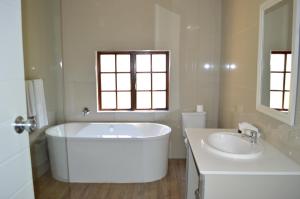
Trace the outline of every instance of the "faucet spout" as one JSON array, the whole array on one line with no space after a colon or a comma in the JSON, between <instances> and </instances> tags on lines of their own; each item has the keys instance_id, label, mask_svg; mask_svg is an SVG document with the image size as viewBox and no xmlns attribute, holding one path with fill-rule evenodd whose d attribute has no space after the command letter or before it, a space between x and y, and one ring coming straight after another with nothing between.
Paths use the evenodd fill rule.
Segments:
<instances>
[{"instance_id":1,"label":"faucet spout","mask_svg":"<svg viewBox=\"0 0 300 199\"><path fill-rule=\"evenodd\" d=\"M249 138L250 142L254 144L256 144L258 139L258 132L254 130L250 129L245 129L244 131L245 133L241 136Z\"/></svg>"}]
</instances>

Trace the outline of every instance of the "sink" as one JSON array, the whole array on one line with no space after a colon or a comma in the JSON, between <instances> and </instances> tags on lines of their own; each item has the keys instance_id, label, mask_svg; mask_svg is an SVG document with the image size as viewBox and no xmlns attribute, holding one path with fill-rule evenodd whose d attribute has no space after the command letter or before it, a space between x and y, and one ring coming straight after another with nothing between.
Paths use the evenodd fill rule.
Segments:
<instances>
[{"instance_id":1,"label":"sink","mask_svg":"<svg viewBox=\"0 0 300 199\"><path fill-rule=\"evenodd\" d=\"M241 134L235 133L217 132L219 133L214 133L208 136L207 139L203 140L204 143L208 150L222 156L238 159L250 159L258 157L263 151L263 146L261 142L259 141L255 144L251 143L246 137L242 137Z\"/></svg>"}]
</instances>

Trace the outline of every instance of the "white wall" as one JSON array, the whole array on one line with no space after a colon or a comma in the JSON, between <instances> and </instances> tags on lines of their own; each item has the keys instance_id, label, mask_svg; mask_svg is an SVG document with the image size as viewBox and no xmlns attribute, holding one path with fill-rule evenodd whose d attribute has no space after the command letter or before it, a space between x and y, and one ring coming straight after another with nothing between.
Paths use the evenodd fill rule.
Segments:
<instances>
[{"instance_id":1,"label":"white wall","mask_svg":"<svg viewBox=\"0 0 300 199\"><path fill-rule=\"evenodd\" d=\"M184 1L176 0L155 0L151 1L129 0L112 0L108 1L102 0L62 0L63 61L65 85L65 115L67 121L150 121L168 124L172 129L170 157L175 158L185 157L185 150L181 132L181 111L194 111L197 104L204 104L205 109L208 113L208 127L216 127L218 123L218 116L220 37L220 22L221 0L188 0ZM136 112L110 113L96 113L96 106L95 50L144 50L146 49L158 49L171 50L170 112L156 112L140 113ZM81 113L82 107L88 107L92 110L91 114L84 118ZM202 67L206 62L214 65L214 69L206 70Z\"/></svg>"}]
</instances>

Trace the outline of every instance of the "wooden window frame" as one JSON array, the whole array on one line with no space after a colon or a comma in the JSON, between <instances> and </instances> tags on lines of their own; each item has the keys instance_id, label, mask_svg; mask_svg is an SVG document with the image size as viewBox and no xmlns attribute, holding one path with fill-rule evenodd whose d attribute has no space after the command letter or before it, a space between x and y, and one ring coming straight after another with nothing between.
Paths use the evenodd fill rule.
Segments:
<instances>
[{"instance_id":1,"label":"wooden window frame","mask_svg":"<svg viewBox=\"0 0 300 199\"><path fill-rule=\"evenodd\" d=\"M284 108L285 100L285 94L286 92L290 92L290 90L286 90L285 88L286 76L287 74L291 74L291 71L287 71L287 57L290 53L291 55L291 51L271 51L271 55L275 54L279 54L284 55L284 70L282 71L271 71L270 69L270 74L274 73L278 73L283 74L283 89L281 90L274 90L270 89L270 92L281 92L282 94L282 101L281 108L275 108L273 109L283 112L285 112L289 110Z\"/></svg>"},{"instance_id":2,"label":"wooden window frame","mask_svg":"<svg viewBox=\"0 0 300 199\"><path fill-rule=\"evenodd\" d=\"M96 61L97 83L97 102L98 106L97 110L98 112L113 111L165 111L169 110L169 86L170 82L169 75L170 60L169 62L170 55L169 51L158 50L143 50L139 51L96 51ZM151 74L151 90L145 90L145 92L151 92L151 108L139 109L137 107L137 99L136 78L136 73L144 73ZM101 102L102 98L101 94L102 90L101 83L101 74L105 73L110 74L115 74L116 87L115 90L109 91L102 91L105 92L116 92L116 108L112 109L103 109ZM150 55L151 66L150 72L136 72L136 56L142 54ZM152 55L157 54L166 54L166 71L162 72L153 72L152 69L153 68L152 63ZM115 72L101 72L101 55L106 55L104 54L111 55L115 55ZM122 73L130 73L131 77L131 90L125 91L126 90L118 91L117 86L117 74ZM130 72L117 72L117 55L121 54L130 55ZM166 73L166 90L153 90L153 85L152 76L156 73ZM118 109L118 92L131 92L131 109ZM166 92L166 108L153 108L153 92L160 91ZM143 89L138 91L143 92Z\"/></svg>"}]
</instances>

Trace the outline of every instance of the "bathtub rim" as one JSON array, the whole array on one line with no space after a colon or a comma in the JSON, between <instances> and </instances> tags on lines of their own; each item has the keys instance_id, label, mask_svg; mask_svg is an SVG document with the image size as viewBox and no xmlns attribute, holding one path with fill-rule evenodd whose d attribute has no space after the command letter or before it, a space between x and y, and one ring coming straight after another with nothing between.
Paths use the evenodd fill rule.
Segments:
<instances>
[{"instance_id":1,"label":"bathtub rim","mask_svg":"<svg viewBox=\"0 0 300 199\"><path fill-rule=\"evenodd\" d=\"M172 128L166 125L158 123L150 122L66 122L68 123L64 123L56 125L46 129L45 132L46 137L50 137L58 139L73 140L95 140L103 140L101 141L109 140L111 141L116 140L121 141L119 140L126 141L124 140L130 141L137 140L135 141L150 140L156 140L161 139L164 137L169 137L172 131ZM54 130L60 126L66 125L68 124L113 124L111 125L118 124L152 124L165 127L167 128L167 133L161 134L161 135L142 137L138 137L122 138L114 137L110 138L110 137L105 138L101 137L82 137L70 136L72 137L65 136L53 135L48 133L48 131Z\"/></svg>"}]
</instances>

